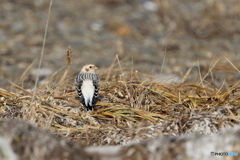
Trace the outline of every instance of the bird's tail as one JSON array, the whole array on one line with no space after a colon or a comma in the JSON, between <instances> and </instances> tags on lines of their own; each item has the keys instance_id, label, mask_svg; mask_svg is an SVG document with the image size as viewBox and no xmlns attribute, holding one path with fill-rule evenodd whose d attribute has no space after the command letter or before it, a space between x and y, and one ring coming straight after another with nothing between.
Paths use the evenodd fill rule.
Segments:
<instances>
[{"instance_id":1,"label":"bird's tail","mask_svg":"<svg viewBox=\"0 0 240 160\"><path fill-rule=\"evenodd\" d=\"M85 102L85 106L87 110L88 111L93 111L93 106L91 101L89 100Z\"/></svg>"},{"instance_id":2,"label":"bird's tail","mask_svg":"<svg viewBox=\"0 0 240 160\"><path fill-rule=\"evenodd\" d=\"M93 106L88 105L87 107L86 105L87 111L93 111Z\"/></svg>"}]
</instances>

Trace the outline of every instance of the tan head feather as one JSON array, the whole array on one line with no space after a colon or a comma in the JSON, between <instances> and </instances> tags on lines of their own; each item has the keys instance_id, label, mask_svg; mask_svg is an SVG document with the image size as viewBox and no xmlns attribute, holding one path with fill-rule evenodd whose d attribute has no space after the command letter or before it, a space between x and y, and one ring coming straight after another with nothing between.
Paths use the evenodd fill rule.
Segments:
<instances>
[{"instance_id":1,"label":"tan head feather","mask_svg":"<svg viewBox=\"0 0 240 160\"><path fill-rule=\"evenodd\" d=\"M84 65L80 72L81 73L95 73L95 70L99 69L93 64L87 64L85 65Z\"/></svg>"}]
</instances>

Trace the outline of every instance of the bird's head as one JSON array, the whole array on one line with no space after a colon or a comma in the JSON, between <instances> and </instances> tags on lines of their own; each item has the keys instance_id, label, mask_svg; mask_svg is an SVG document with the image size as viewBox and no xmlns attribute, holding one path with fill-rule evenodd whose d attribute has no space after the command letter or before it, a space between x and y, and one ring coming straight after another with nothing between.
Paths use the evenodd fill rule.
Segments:
<instances>
[{"instance_id":1,"label":"bird's head","mask_svg":"<svg viewBox=\"0 0 240 160\"><path fill-rule=\"evenodd\" d=\"M84 65L80 72L81 73L95 73L95 70L99 69L93 64L87 64L85 65Z\"/></svg>"}]
</instances>

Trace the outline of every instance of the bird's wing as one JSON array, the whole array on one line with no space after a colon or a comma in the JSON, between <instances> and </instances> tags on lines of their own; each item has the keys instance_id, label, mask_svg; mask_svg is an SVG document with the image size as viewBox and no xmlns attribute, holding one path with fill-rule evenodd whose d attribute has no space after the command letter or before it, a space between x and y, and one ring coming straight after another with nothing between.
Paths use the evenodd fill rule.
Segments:
<instances>
[{"instance_id":1,"label":"bird's wing","mask_svg":"<svg viewBox=\"0 0 240 160\"><path fill-rule=\"evenodd\" d=\"M94 103L92 104L96 103L97 99L100 86L99 87L99 82L100 82L99 78L97 74L93 74L92 77L94 88L95 88L92 102Z\"/></svg>"},{"instance_id":2,"label":"bird's wing","mask_svg":"<svg viewBox=\"0 0 240 160\"><path fill-rule=\"evenodd\" d=\"M80 99L80 101L82 104L86 104L84 102L84 96L83 98L81 87L83 83L84 77L83 79L84 75L80 73L80 74L77 75L75 79L75 88Z\"/></svg>"},{"instance_id":3,"label":"bird's wing","mask_svg":"<svg viewBox=\"0 0 240 160\"><path fill-rule=\"evenodd\" d=\"M95 90L94 89L93 101L92 99L93 104L95 104L97 100L99 89L99 84L97 83L93 83Z\"/></svg>"},{"instance_id":4,"label":"bird's wing","mask_svg":"<svg viewBox=\"0 0 240 160\"><path fill-rule=\"evenodd\" d=\"M75 87L78 95L82 104L85 104L84 98L82 92L81 87L83 83L84 80L88 79L93 81L94 88L95 90L94 89L93 101L92 99L93 104L96 103L99 90L99 84L100 80L97 74L89 73L81 73L77 75L75 79Z\"/></svg>"}]
</instances>

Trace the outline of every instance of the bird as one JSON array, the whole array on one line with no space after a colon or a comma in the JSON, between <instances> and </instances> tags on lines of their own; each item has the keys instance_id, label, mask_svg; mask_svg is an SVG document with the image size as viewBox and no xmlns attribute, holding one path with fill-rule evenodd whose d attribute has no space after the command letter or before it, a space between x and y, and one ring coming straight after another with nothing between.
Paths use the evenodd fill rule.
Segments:
<instances>
[{"instance_id":1,"label":"bird","mask_svg":"<svg viewBox=\"0 0 240 160\"><path fill-rule=\"evenodd\" d=\"M87 64L83 66L80 72L75 78L75 88L78 95L80 99L80 101L87 110L88 111L93 111L93 105L96 103L99 90L99 84L100 80L98 75L94 71L98 69L94 64Z\"/></svg>"}]
</instances>

